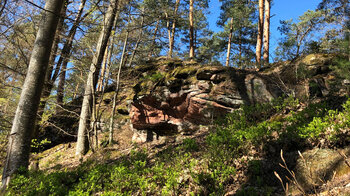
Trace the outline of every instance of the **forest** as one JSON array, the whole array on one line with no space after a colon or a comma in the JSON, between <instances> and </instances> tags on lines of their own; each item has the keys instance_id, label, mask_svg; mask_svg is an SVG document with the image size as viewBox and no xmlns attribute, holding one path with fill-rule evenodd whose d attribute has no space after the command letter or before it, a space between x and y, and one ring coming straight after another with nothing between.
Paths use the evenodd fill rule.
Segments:
<instances>
[{"instance_id":1,"label":"forest","mask_svg":"<svg viewBox=\"0 0 350 196\"><path fill-rule=\"evenodd\" d=\"M0 141L1 195L243 195L350 195L350 8L348 0L312 0L316 7L304 9L307 3L298 5L300 10L291 9L288 13L276 12L281 4L288 5L296 2L278 0L57 0L0 0ZM285 19L280 15L286 15L305 9L303 14Z\"/></svg>"}]
</instances>

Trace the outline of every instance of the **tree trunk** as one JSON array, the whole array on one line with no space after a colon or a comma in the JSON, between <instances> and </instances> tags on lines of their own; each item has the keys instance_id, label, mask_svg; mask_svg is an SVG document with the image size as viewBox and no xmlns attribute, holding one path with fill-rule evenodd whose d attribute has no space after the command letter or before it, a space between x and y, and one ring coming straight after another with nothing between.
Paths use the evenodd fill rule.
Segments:
<instances>
[{"instance_id":1,"label":"tree trunk","mask_svg":"<svg viewBox=\"0 0 350 196\"><path fill-rule=\"evenodd\" d=\"M117 98L119 92L120 74L122 65L123 67L124 61L124 60L126 49L127 44L129 35L129 31L128 30L124 41L123 49L119 65L118 69L117 80L115 92L113 99L113 101L112 114L110 119L109 136L109 145L112 145L113 143L113 139L114 121L115 110L116 106Z\"/></svg>"},{"instance_id":2,"label":"tree trunk","mask_svg":"<svg viewBox=\"0 0 350 196\"><path fill-rule=\"evenodd\" d=\"M116 14L117 8L117 0L111 0L111 2L106 13L106 17L104 22L103 29L98 40L99 40L96 49L96 53L94 56L90 69L85 87L84 96L81 111L79 123L77 143L76 150L76 155L79 156L84 155L88 150L88 144L87 135L89 134L87 131L89 126L88 122L91 116L90 112L92 104L92 93L96 85L100 67L103 59L104 54L114 22Z\"/></svg>"},{"instance_id":3,"label":"tree trunk","mask_svg":"<svg viewBox=\"0 0 350 196\"><path fill-rule=\"evenodd\" d=\"M171 34L169 41L169 50L168 57L171 58L172 58L173 51L174 45L175 32L176 28L177 14L178 9L180 2L180 0L176 0L174 12L174 17L172 25Z\"/></svg>"},{"instance_id":4,"label":"tree trunk","mask_svg":"<svg viewBox=\"0 0 350 196\"><path fill-rule=\"evenodd\" d=\"M110 47L108 51L108 53L106 59L106 72L102 77L102 74L100 78L101 82L100 91L104 92L103 91L103 87L108 85L109 75L111 67L111 62L112 54L114 50L114 41L116 33L116 31L114 30L113 36L112 34L109 42ZM117 11L113 26L113 29L117 29L116 28L117 23L119 16L120 11Z\"/></svg>"},{"instance_id":5,"label":"tree trunk","mask_svg":"<svg viewBox=\"0 0 350 196\"><path fill-rule=\"evenodd\" d=\"M233 30L233 25L234 19L232 16L230 23L231 21L230 27L230 31L227 50L226 62L226 66L229 66L230 57L231 49L232 36Z\"/></svg>"},{"instance_id":6,"label":"tree trunk","mask_svg":"<svg viewBox=\"0 0 350 196\"><path fill-rule=\"evenodd\" d=\"M168 34L169 46L169 51L170 49L171 45L170 47L171 34L170 25L170 21L169 16L167 11L165 11L165 13L166 25Z\"/></svg>"},{"instance_id":7,"label":"tree trunk","mask_svg":"<svg viewBox=\"0 0 350 196\"><path fill-rule=\"evenodd\" d=\"M10 181L12 175L17 172L20 167L28 168L31 140L34 129L37 112L48 66L51 50L55 35L61 9L64 1L62 0L47 0L42 17L41 24L38 31L31 56L27 74L24 83L12 127L9 139L6 161L2 177L2 187L4 191Z\"/></svg>"},{"instance_id":8,"label":"tree trunk","mask_svg":"<svg viewBox=\"0 0 350 196\"><path fill-rule=\"evenodd\" d=\"M68 33L68 38L65 43L61 53L60 59L58 60L57 67L58 65L59 67L62 62L61 71L61 72L59 76L59 80L57 90L57 104L61 106L62 106L63 102L64 94L64 90L66 75L67 64L68 64L74 37L77 29L81 20L82 13L85 6L86 0L82 0L81 4L80 5L79 10L73 25L70 30L69 35Z\"/></svg>"},{"instance_id":9,"label":"tree trunk","mask_svg":"<svg viewBox=\"0 0 350 196\"><path fill-rule=\"evenodd\" d=\"M269 50L270 32L270 0L265 0L265 11L264 28L264 33L263 37L264 43L264 49L263 54L264 64L268 64L269 62Z\"/></svg>"},{"instance_id":10,"label":"tree trunk","mask_svg":"<svg viewBox=\"0 0 350 196\"><path fill-rule=\"evenodd\" d=\"M259 12L258 29L257 41L256 50L256 62L258 67L261 67L261 54L262 46L263 36L263 32L264 14L264 0L259 0Z\"/></svg>"},{"instance_id":11,"label":"tree trunk","mask_svg":"<svg viewBox=\"0 0 350 196\"><path fill-rule=\"evenodd\" d=\"M75 88L73 95L73 100L77 98L78 97L78 93L80 85L80 82L78 82ZM80 80L82 80L83 76L83 71L82 70L78 70L80 71Z\"/></svg>"},{"instance_id":12,"label":"tree trunk","mask_svg":"<svg viewBox=\"0 0 350 196\"><path fill-rule=\"evenodd\" d=\"M238 64L241 69L242 67L242 32L240 28L239 33L239 45L238 43L239 47L239 55Z\"/></svg>"},{"instance_id":13,"label":"tree trunk","mask_svg":"<svg viewBox=\"0 0 350 196\"><path fill-rule=\"evenodd\" d=\"M154 48L156 44L156 36L157 34L160 21L160 19L158 19L155 27L152 39L152 42L150 50L148 54L149 59L152 55L154 50Z\"/></svg>"},{"instance_id":14,"label":"tree trunk","mask_svg":"<svg viewBox=\"0 0 350 196\"><path fill-rule=\"evenodd\" d=\"M136 43L130 59L129 62L128 67L131 67L131 65L137 50L143 34L144 17L144 14L142 14L142 20L140 25L141 27L137 42ZM144 13L144 10L143 11Z\"/></svg>"},{"instance_id":15,"label":"tree trunk","mask_svg":"<svg viewBox=\"0 0 350 196\"><path fill-rule=\"evenodd\" d=\"M58 23L57 28L55 35L55 37L52 48L51 54L49 60L48 74L47 75L46 82L52 82L51 86L53 86L54 80L53 82L51 76L52 74L56 58L57 57L58 45L60 43L62 35L61 35L63 31L63 26L66 15L67 6L68 0L64 0L64 4L60 13L60 17L61 16ZM51 92L51 88L49 88L49 95ZM45 93L44 91L43 93Z\"/></svg>"},{"instance_id":16,"label":"tree trunk","mask_svg":"<svg viewBox=\"0 0 350 196\"><path fill-rule=\"evenodd\" d=\"M97 92L102 92L103 88L103 82L105 77L106 69L107 65L108 67L108 59L107 61L110 49L109 51L108 47L108 43L106 49L104 56L102 64L101 74L98 80L97 87Z\"/></svg>"},{"instance_id":17,"label":"tree trunk","mask_svg":"<svg viewBox=\"0 0 350 196\"><path fill-rule=\"evenodd\" d=\"M190 35L189 33L190 39L190 51L189 55L190 59L193 59L195 57L194 44L194 25L193 12L194 0L190 0L189 18L190 26Z\"/></svg>"},{"instance_id":18,"label":"tree trunk","mask_svg":"<svg viewBox=\"0 0 350 196\"><path fill-rule=\"evenodd\" d=\"M61 34L63 29L64 19L65 19L67 6L63 5L60 14L60 18L57 27L54 40L52 46L51 52L48 65L48 69L46 75L41 97L40 101L37 115L38 119L37 118L37 123L33 132L32 138L36 138L38 137L40 128L39 121L41 121L42 116L44 113L45 107L48 99L51 93L52 88L54 83L53 78L51 78L51 77L53 70L56 57L57 56L58 46L61 40ZM63 1L65 2L64 4L66 4L67 0Z\"/></svg>"},{"instance_id":19,"label":"tree trunk","mask_svg":"<svg viewBox=\"0 0 350 196\"><path fill-rule=\"evenodd\" d=\"M0 17L1 17L6 6L7 2L7 0L4 0L2 4L3 5L0 5L1 6L0 11Z\"/></svg>"}]
</instances>

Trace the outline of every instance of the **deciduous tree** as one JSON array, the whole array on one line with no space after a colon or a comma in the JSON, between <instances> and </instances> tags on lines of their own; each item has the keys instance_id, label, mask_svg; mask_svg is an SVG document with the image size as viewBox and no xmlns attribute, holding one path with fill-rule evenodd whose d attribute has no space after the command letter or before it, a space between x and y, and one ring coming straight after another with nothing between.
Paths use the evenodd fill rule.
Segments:
<instances>
[{"instance_id":1,"label":"deciduous tree","mask_svg":"<svg viewBox=\"0 0 350 196\"><path fill-rule=\"evenodd\" d=\"M115 17L117 10L117 6L118 0L111 0L103 24L103 29L100 34L97 45L96 49L96 53L90 66L90 71L85 85L85 89L83 101L81 111L79 123L77 143L76 150L76 155L79 156L83 155L87 152L88 148L88 142L87 137L89 133L89 122L91 115L91 110L93 98L93 94L95 90L98 77L103 58L105 51L111 32L114 23Z\"/></svg>"},{"instance_id":2,"label":"deciduous tree","mask_svg":"<svg viewBox=\"0 0 350 196\"><path fill-rule=\"evenodd\" d=\"M61 9L64 1L62 0L48 0L43 11L41 23L37 35L30 60L28 70L17 109L15 117L9 138L7 156L2 177L2 187L5 188L10 181L12 175L17 172L20 167L27 168L29 163L31 137L34 129L36 116L40 100L41 93L45 78L52 46L58 22Z\"/></svg>"}]
</instances>

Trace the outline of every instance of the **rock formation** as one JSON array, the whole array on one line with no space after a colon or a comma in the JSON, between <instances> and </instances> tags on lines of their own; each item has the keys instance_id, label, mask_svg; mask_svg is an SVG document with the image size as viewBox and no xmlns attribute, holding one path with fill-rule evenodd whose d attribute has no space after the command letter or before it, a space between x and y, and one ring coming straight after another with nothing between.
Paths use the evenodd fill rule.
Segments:
<instances>
[{"instance_id":1,"label":"rock formation","mask_svg":"<svg viewBox=\"0 0 350 196\"><path fill-rule=\"evenodd\" d=\"M158 61L150 61L143 65L135 68L135 72L143 73L146 77L143 77L134 87L134 93L133 100L130 105L130 118L132 127L135 131L134 139L137 141L153 140L151 136L144 136L144 133L155 135L166 135L178 133L187 133L198 129L198 125L207 125L211 123L216 119L221 117L244 104L252 104L266 102L283 95L283 91L280 85L265 75L262 75L255 71L242 70L230 67L214 66L209 65L205 66L194 63L189 64L176 60L157 59Z\"/></svg>"},{"instance_id":2,"label":"rock formation","mask_svg":"<svg viewBox=\"0 0 350 196\"><path fill-rule=\"evenodd\" d=\"M289 62L276 63L261 70L251 69L240 69L215 65L202 65L192 61L188 62L177 59L168 59L164 57L148 60L135 67L123 72L117 110L121 118L117 122L129 123L134 133L133 141L138 142L151 141L162 136L166 136L178 134L188 134L199 129L199 125L209 125L216 119L221 118L227 113L239 108L243 104L253 104L267 102L281 96L294 96L301 99L327 96L333 93L346 92L349 82L339 80L330 68L334 56L321 54L314 54ZM74 113L62 110L63 114L57 114L48 120L53 123L59 122L59 126L63 126L63 130L74 135L76 130ZM106 88L103 97L97 98L103 100L101 110L102 110L101 125L109 121L111 102L115 87L112 85ZM54 135L58 137L66 137L64 133L56 127L49 125L45 129L43 136ZM62 117L69 116L69 125L65 127ZM74 105L78 106L80 101L74 100ZM70 140L76 138L69 136ZM62 142L55 137L54 140ZM80 108L74 108L77 112ZM55 134L55 130L60 134Z\"/></svg>"}]
</instances>

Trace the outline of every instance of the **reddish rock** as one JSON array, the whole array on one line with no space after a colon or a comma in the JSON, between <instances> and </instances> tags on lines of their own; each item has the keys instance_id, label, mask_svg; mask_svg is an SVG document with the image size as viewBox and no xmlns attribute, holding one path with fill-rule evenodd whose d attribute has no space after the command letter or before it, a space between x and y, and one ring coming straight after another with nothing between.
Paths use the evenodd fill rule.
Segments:
<instances>
[{"instance_id":1,"label":"reddish rock","mask_svg":"<svg viewBox=\"0 0 350 196\"><path fill-rule=\"evenodd\" d=\"M278 97L282 94L282 90L276 85L264 77L259 75L255 72L244 71L231 68L219 67L207 67L195 69L184 66L184 70L188 69L186 79L174 79L177 74L182 72L177 71L172 74L171 68L164 76L164 78L157 82L153 81L154 85L147 85L153 82L149 80L143 81L139 85L147 89L138 89L130 108L130 117L132 126L135 131L134 141L143 142L152 136L147 136L147 134L154 133L158 135L169 135L194 129L200 125L207 125L213 122L214 119L221 117L237 108L243 104L248 104L266 102ZM140 91L148 93L143 93L138 96ZM167 70L163 65L162 70Z\"/></svg>"}]
</instances>

